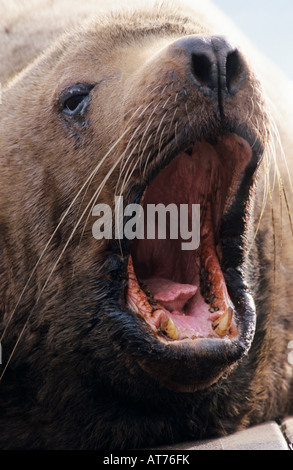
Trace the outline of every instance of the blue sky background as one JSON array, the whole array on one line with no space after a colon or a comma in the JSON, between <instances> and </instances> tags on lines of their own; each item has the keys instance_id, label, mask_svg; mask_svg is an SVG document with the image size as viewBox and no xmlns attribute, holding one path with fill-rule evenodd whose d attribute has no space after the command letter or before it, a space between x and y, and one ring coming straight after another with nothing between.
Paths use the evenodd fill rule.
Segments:
<instances>
[{"instance_id":1,"label":"blue sky background","mask_svg":"<svg viewBox=\"0 0 293 470\"><path fill-rule=\"evenodd\" d=\"M235 23L258 48L262 52L284 71L289 78L293 81L293 0L213 0L214 3L233 19Z\"/></svg>"}]
</instances>

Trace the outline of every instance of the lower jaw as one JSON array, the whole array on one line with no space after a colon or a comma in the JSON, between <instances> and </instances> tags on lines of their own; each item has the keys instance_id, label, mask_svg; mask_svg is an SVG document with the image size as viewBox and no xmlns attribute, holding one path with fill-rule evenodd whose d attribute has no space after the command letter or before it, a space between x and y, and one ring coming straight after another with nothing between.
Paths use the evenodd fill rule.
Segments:
<instances>
[{"instance_id":1,"label":"lower jaw","mask_svg":"<svg viewBox=\"0 0 293 470\"><path fill-rule=\"evenodd\" d=\"M158 310L154 317L154 322L148 319L137 310L137 306L128 304L128 308L136 318L140 317L140 326L137 332L136 349L131 351L131 356L135 358L136 363L152 380L152 387L162 387L177 393L193 393L206 389L215 384L223 377L228 379L229 375L249 350L254 336L256 317L253 299L243 286L243 290L239 298L232 296L233 302L237 307L237 312L234 312L237 325L237 331L235 335L227 334L223 336L217 336L214 331L207 337L203 335L193 335L190 328L187 336L169 338L174 335L173 324L169 324L169 331L163 331L161 327L163 320L170 317L170 313ZM144 385L148 387L148 380ZM131 259L128 263L131 267ZM128 282L132 283L133 278Z\"/></svg>"}]
</instances>

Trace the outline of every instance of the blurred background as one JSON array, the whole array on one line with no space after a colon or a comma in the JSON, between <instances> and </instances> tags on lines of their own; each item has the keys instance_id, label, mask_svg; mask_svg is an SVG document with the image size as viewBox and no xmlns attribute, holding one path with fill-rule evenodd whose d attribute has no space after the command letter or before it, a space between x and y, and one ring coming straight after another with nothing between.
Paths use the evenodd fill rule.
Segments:
<instances>
[{"instance_id":1,"label":"blurred background","mask_svg":"<svg viewBox=\"0 0 293 470\"><path fill-rule=\"evenodd\" d=\"M293 80L293 0L213 0L213 3L217 5L224 13L228 14L235 23L247 36L262 53L263 53L282 69L289 79Z\"/></svg>"}]
</instances>

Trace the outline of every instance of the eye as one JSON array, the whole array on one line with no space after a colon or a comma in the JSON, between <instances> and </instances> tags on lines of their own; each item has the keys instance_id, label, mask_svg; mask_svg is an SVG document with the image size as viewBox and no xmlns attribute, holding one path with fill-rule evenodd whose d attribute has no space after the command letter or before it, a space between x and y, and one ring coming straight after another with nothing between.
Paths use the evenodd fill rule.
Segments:
<instances>
[{"instance_id":1,"label":"eye","mask_svg":"<svg viewBox=\"0 0 293 470\"><path fill-rule=\"evenodd\" d=\"M94 86L89 84L79 83L64 91L60 99L61 107L63 113L68 116L81 116L85 112L90 99L90 92Z\"/></svg>"}]
</instances>

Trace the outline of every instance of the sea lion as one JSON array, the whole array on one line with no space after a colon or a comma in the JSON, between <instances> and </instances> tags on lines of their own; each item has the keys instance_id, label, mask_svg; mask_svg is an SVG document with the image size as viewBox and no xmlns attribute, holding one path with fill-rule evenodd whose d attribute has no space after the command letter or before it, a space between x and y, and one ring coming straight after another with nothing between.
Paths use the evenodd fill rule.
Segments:
<instances>
[{"instance_id":1,"label":"sea lion","mask_svg":"<svg viewBox=\"0 0 293 470\"><path fill-rule=\"evenodd\" d=\"M243 51L209 23L211 9L205 17L198 3L195 9L166 2L99 13L99 2L48 2L37 2L31 14L20 2L13 2L14 9L1 12L6 49L1 62L2 99L0 128L1 150L0 221L0 278L2 359L0 389L0 445L2 449L117 449L155 446L228 433L265 420L278 419L292 411L292 366L287 362L288 344L293 335L291 279L292 275L291 187L286 163L292 159L287 120L278 132L261 84ZM151 204L201 204L200 245L197 250L181 250L177 239L95 238L93 234L97 203L113 208L116 196L123 196L124 202L146 208ZM275 141L280 132L287 159L285 163ZM103 225L110 224L121 215L118 210ZM12 56L17 44L22 44L23 53ZM132 214L124 214L123 228Z\"/></svg>"}]
</instances>

